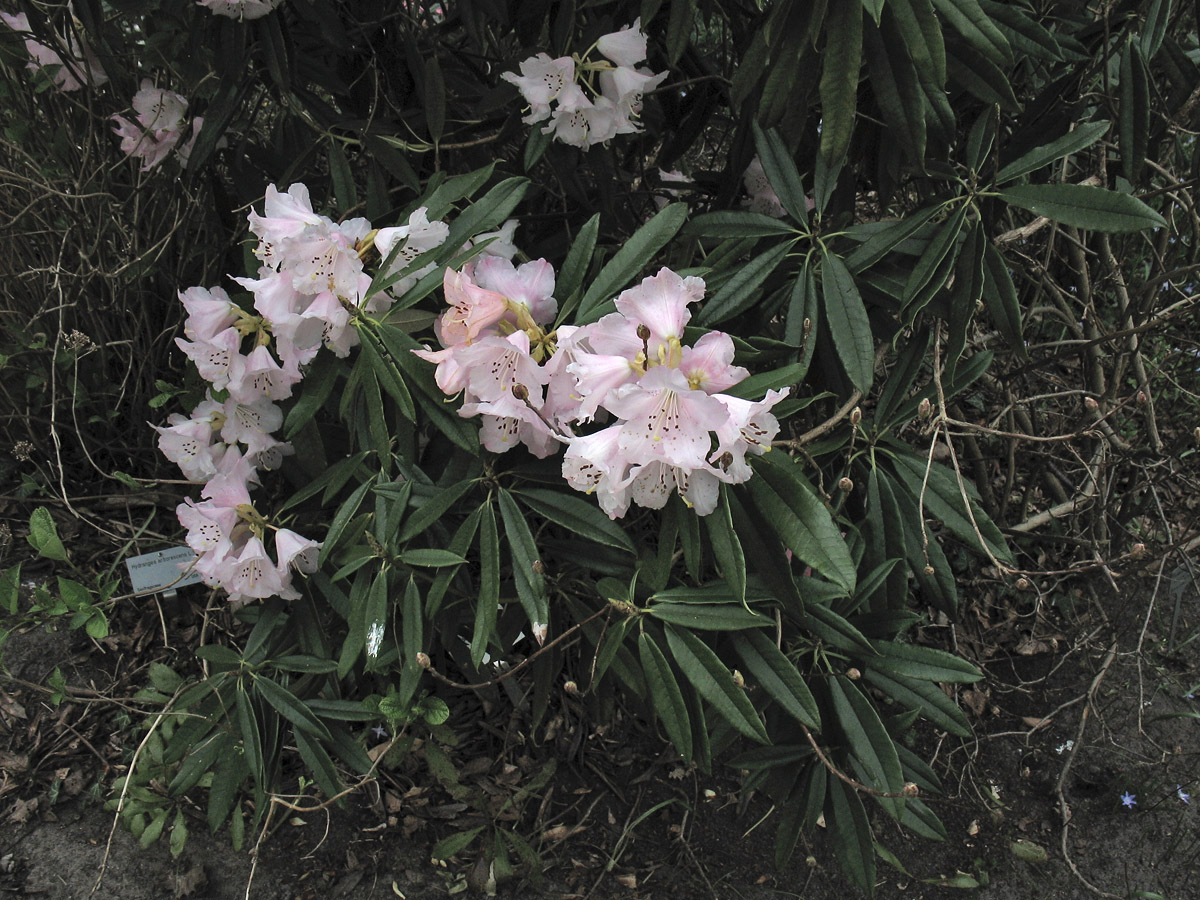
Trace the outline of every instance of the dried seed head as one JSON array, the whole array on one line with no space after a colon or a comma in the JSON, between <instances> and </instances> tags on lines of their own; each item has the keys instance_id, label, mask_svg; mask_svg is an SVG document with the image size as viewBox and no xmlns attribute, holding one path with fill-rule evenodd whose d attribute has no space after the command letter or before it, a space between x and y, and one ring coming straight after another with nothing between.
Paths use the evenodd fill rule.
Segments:
<instances>
[{"instance_id":1,"label":"dried seed head","mask_svg":"<svg viewBox=\"0 0 1200 900\"><path fill-rule=\"evenodd\" d=\"M936 572L935 568L931 564L927 564L923 569L925 576L933 576Z\"/></svg>"},{"instance_id":2,"label":"dried seed head","mask_svg":"<svg viewBox=\"0 0 1200 900\"><path fill-rule=\"evenodd\" d=\"M1140 558L1146 554L1146 544L1139 542L1132 545L1129 552L1129 556L1134 559Z\"/></svg>"},{"instance_id":3,"label":"dried seed head","mask_svg":"<svg viewBox=\"0 0 1200 900\"><path fill-rule=\"evenodd\" d=\"M1084 404L1087 409L1091 411L1095 411L1099 409L1099 402L1094 398L1087 395L1084 399Z\"/></svg>"},{"instance_id":4,"label":"dried seed head","mask_svg":"<svg viewBox=\"0 0 1200 900\"><path fill-rule=\"evenodd\" d=\"M1136 402L1138 406L1144 407L1149 404L1149 396L1143 391L1139 390L1136 396Z\"/></svg>"},{"instance_id":5,"label":"dried seed head","mask_svg":"<svg viewBox=\"0 0 1200 900\"><path fill-rule=\"evenodd\" d=\"M1018 590L1026 591L1030 589L1032 585L1028 578L1022 577L1016 581L1015 585Z\"/></svg>"},{"instance_id":6,"label":"dried seed head","mask_svg":"<svg viewBox=\"0 0 1200 900\"><path fill-rule=\"evenodd\" d=\"M512 394L514 398L520 401L526 401L530 395L525 385L518 383L514 383L512 386Z\"/></svg>"},{"instance_id":7,"label":"dried seed head","mask_svg":"<svg viewBox=\"0 0 1200 900\"><path fill-rule=\"evenodd\" d=\"M651 330L645 324L639 323L636 331L638 338L644 342L648 341L652 335Z\"/></svg>"},{"instance_id":8,"label":"dried seed head","mask_svg":"<svg viewBox=\"0 0 1200 900\"><path fill-rule=\"evenodd\" d=\"M33 444L28 441L20 440L13 444L12 448L12 452L15 458L19 461L29 461L35 448Z\"/></svg>"}]
</instances>

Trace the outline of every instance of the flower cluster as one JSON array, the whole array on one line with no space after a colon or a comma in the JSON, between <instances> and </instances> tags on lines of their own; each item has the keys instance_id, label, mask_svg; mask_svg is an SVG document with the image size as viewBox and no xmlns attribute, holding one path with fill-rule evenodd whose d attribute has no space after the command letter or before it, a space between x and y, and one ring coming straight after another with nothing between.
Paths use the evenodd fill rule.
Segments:
<instances>
[{"instance_id":1,"label":"flower cluster","mask_svg":"<svg viewBox=\"0 0 1200 900\"><path fill-rule=\"evenodd\" d=\"M197 0L198 4L206 7L216 15L246 21L261 18L267 15L281 4L284 0Z\"/></svg>"},{"instance_id":2,"label":"flower cluster","mask_svg":"<svg viewBox=\"0 0 1200 900\"><path fill-rule=\"evenodd\" d=\"M92 50L73 33L60 40L70 55L64 56L32 37L32 31L26 13L13 14L0 11L0 18L9 28L18 33L28 35L25 39L25 46L30 58L27 68L35 70L44 68L60 91L76 91L86 84L101 85L108 81L108 77Z\"/></svg>"},{"instance_id":3,"label":"flower cluster","mask_svg":"<svg viewBox=\"0 0 1200 900\"><path fill-rule=\"evenodd\" d=\"M544 259L518 267L484 264L445 274L446 299L451 308L439 319L437 331L443 350L413 351L437 366L436 380L446 394L464 394L460 416L483 415L481 438L486 448L498 453L522 443L539 458L551 455L560 443L566 446L562 476L576 489L597 495L601 507L612 519L625 515L630 503L660 509L675 491L702 516L715 510L720 482L741 483L753 474L745 456L764 453L780 427L771 410L788 392L770 390L762 400L750 401L722 393L748 376L747 370L733 364L734 344L727 334L709 331L689 347L682 343L690 305L703 297L704 282L665 269L615 298L616 311L584 326L561 326L549 333L543 327L554 318L553 273ZM602 419L607 427L577 435L577 427Z\"/></svg>"},{"instance_id":4,"label":"flower cluster","mask_svg":"<svg viewBox=\"0 0 1200 900\"><path fill-rule=\"evenodd\" d=\"M203 123L203 117L195 117L192 122L190 139L180 144L186 125L185 112L189 102L176 92L154 87L151 79L144 79L139 90L133 98L132 105L137 114L135 123L118 114L111 117L116 124L114 131L121 139L120 149L130 157L142 159L141 171L145 172L160 164L172 151L177 152L182 166L186 168L188 160Z\"/></svg>"},{"instance_id":5,"label":"flower cluster","mask_svg":"<svg viewBox=\"0 0 1200 900\"><path fill-rule=\"evenodd\" d=\"M323 346L342 358L359 342L353 319L360 311L381 313L434 265L412 266L418 256L443 244L450 233L447 223L428 220L426 207L414 209L404 225L376 230L363 217L339 222L314 212L306 185L292 184L285 193L269 185L262 213L249 212L250 231L259 239L254 253L261 263L256 277L233 279L253 296L253 313L242 308L221 288L192 287L178 295L188 314L177 343L212 389L189 416L173 414L165 427L157 427L160 449L191 481L204 482L199 503L188 499L176 509L191 548L199 554L195 567L207 584L223 586L234 600L277 596L296 598L293 574L314 572L320 545L287 529L274 527L254 509L249 492L259 481L258 471L278 468L292 447L273 436L285 418L278 403L290 397L306 368ZM498 231L475 236L473 243L484 244L479 268L508 264L516 222L511 221ZM370 292L372 278L362 263L373 247L388 268L376 274L391 283L389 289ZM275 530L274 560L264 546L266 531ZM174 101L164 95L163 107Z\"/></svg>"},{"instance_id":6,"label":"flower cluster","mask_svg":"<svg viewBox=\"0 0 1200 900\"><path fill-rule=\"evenodd\" d=\"M643 95L661 84L668 73L653 73L649 68L637 66L647 57L647 37L641 32L640 17L625 29L602 36L593 46L605 59L593 60L578 55L553 59L543 52L520 63L520 74L506 72L500 77L518 87L532 111L522 120L529 125L551 119L543 131L568 144L586 149L592 145L606 142L618 134L635 133L641 130L636 121L641 113Z\"/></svg>"}]
</instances>

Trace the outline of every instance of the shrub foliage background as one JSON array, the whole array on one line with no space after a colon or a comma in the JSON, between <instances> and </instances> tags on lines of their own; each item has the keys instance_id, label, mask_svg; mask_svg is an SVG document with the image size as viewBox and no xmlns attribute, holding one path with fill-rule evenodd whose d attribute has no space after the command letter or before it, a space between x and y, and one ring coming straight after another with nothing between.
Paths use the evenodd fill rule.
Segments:
<instances>
[{"instance_id":1,"label":"shrub foliage background","mask_svg":"<svg viewBox=\"0 0 1200 900\"><path fill-rule=\"evenodd\" d=\"M782 863L822 813L847 876L868 893L875 880L870 805L931 839L945 834L932 807L938 778L905 741L919 719L963 737L970 725L943 685L978 679L970 663L914 640L929 623L955 617L966 575L1048 598L1066 578L1171 545L1170 529L1151 517L1169 480L1187 470L1195 439L1162 405L1192 403L1196 389L1194 315L1197 53L1195 7L1161 0L1107 4L916 0L737 5L694 2L337 2L294 0L246 22L189 3L81 0L72 7L20 4L35 40L66 55L88 45L108 80L60 93L52 69L27 70L26 35L2 33L5 284L4 413L19 457L3 462L20 497L60 500L86 523L91 515L71 498L98 491L137 493L141 479L169 478L141 421L200 399L172 344L182 318L175 291L256 272L243 215L269 185L303 181L327 213L398 226L418 205L450 223L455 241L422 260L460 266L462 241L517 216L521 251L554 264L565 322L595 321L619 292L665 264L707 282L689 336L717 326L735 336L747 397L790 385L776 448L703 519L674 497L661 512L636 509L616 524L563 482L557 461L480 450L476 422L456 417L414 349L442 308L440 267L384 315L355 323L370 351L316 362L286 408L285 435L297 449L255 502L269 518L322 540L321 566L297 601L269 600L239 609L226 637L196 649L203 667L152 668L146 738L115 802L144 840L187 834L179 797L203 786L211 828L264 828L279 791L296 792L286 748L296 747L312 803L337 797L425 737L424 762L437 771L467 686L497 679L489 660L509 659L531 686L534 729L567 690L597 722L624 703L658 725L689 764L735 764L780 805L777 856ZM499 77L536 52L578 53L640 16L652 69L671 73L644 105L643 130L582 152L523 124L519 94ZM145 78L184 96L204 122L184 169L175 157L145 173L118 151L111 126ZM741 175L756 154L784 213L776 218L742 208ZM518 829L497 826L489 845L537 866ZM112 608L111 569L97 584L79 626ZM366 753L371 726L395 736L387 757ZM387 623L380 652L364 653L369 625ZM39 517L32 541L45 554L53 524ZM474 832L440 848L446 857L469 848ZM682 187L659 173L679 167L693 180ZM531 622L550 623L545 644L534 642ZM3 602L21 613L14 586Z\"/></svg>"}]
</instances>

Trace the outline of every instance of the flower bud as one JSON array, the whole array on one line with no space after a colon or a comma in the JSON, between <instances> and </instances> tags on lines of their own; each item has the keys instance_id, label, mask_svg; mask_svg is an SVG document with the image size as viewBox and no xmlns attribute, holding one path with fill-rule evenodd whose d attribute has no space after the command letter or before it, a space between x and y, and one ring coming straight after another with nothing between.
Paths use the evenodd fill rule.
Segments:
<instances>
[{"instance_id":1,"label":"flower bud","mask_svg":"<svg viewBox=\"0 0 1200 900\"><path fill-rule=\"evenodd\" d=\"M930 417L932 410L932 405L930 399L926 397L922 399L918 407L918 416L921 420L925 420Z\"/></svg>"},{"instance_id":2,"label":"flower bud","mask_svg":"<svg viewBox=\"0 0 1200 900\"><path fill-rule=\"evenodd\" d=\"M740 688L745 688L745 683L744 676L739 672L741 671L735 669L732 674L733 680L736 686Z\"/></svg>"},{"instance_id":3,"label":"flower bud","mask_svg":"<svg viewBox=\"0 0 1200 900\"><path fill-rule=\"evenodd\" d=\"M854 482L848 477L843 477L838 481L838 486L841 491L848 493L854 489Z\"/></svg>"},{"instance_id":4,"label":"flower bud","mask_svg":"<svg viewBox=\"0 0 1200 900\"><path fill-rule=\"evenodd\" d=\"M854 667L850 667L852 668L847 669L845 674L850 680L855 681L859 680L861 677L861 671Z\"/></svg>"},{"instance_id":5,"label":"flower bud","mask_svg":"<svg viewBox=\"0 0 1200 900\"><path fill-rule=\"evenodd\" d=\"M849 418L852 425L856 426L862 421L862 413L861 408L856 406L851 412Z\"/></svg>"},{"instance_id":6,"label":"flower bud","mask_svg":"<svg viewBox=\"0 0 1200 900\"><path fill-rule=\"evenodd\" d=\"M1197 447L1200 447L1200 425L1194 429L1193 433L1193 437Z\"/></svg>"},{"instance_id":7,"label":"flower bud","mask_svg":"<svg viewBox=\"0 0 1200 900\"><path fill-rule=\"evenodd\" d=\"M579 690L577 684L574 680L569 680L564 684L563 689L566 694L574 696L579 694Z\"/></svg>"},{"instance_id":8,"label":"flower bud","mask_svg":"<svg viewBox=\"0 0 1200 900\"><path fill-rule=\"evenodd\" d=\"M532 561L531 568L535 575L540 575L544 574L545 568L544 563L539 559Z\"/></svg>"},{"instance_id":9,"label":"flower bud","mask_svg":"<svg viewBox=\"0 0 1200 900\"><path fill-rule=\"evenodd\" d=\"M430 657L425 652L418 652L416 655L415 660L418 666L422 669L429 669L432 665Z\"/></svg>"},{"instance_id":10,"label":"flower bud","mask_svg":"<svg viewBox=\"0 0 1200 900\"><path fill-rule=\"evenodd\" d=\"M1129 552L1129 556L1134 559L1138 559L1145 555L1146 551L1146 544L1139 542L1132 545Z\"/></svg>"},{"instance_id":11,"label":"flower bud","mask_svg":"<svg viewBox=\"0 0 1200 900\"><path fill-rule=\"evenodd\" d=\"M1149 404L1149 397L1144 391L1138 390L1136 397L1136 402L1138 406L1144 407Z\"/></svg>"},{"instance_id":12,"label":"flower bud","mask_svg":"<svg viewBox=\"0 0 1200 900\"><path fill-rule=\"evenodd\" d=\"M914 782L906 782L903 787L901 793L906 798L915 798L919 796L919 788Z\"/></svg>"},{"instance_id":13,"label":"flower bud","mask_svg":"<svg viewBox=\"0 0 1200 900\"><path fill-rule=\"evenodd\" d=\"M809 336L812 330L813 326L811 318L805 317L802 323L802 331L805 338Z\"/></svg>"},{"instance_id":14,"label":"flower bud","mask_svg":"<svg viewBox=\"0 0 1200 900\"><path fill-rule=\"evenodd\" d=\"M927 564L924 568L923 571L926 576L933 576L936 572L935 568L931 564Z\"/></svg>"},{"instance_id":15,"label":"flower bud","mask_svg":"<svg viewBox=\"0 0 1200 900\"><path fill-rule=\"evenodd\" d=\"M529 393L527 388L524 384L517 383L512 384L512 396L519 401L525 401L529 398Z\"/></svg>"},{"instance_id":16,"label":"flower bud","mask_svg":"<svg viewBox=\"0 0 1200 900\"><path fill-rule=\"evenodd\" d=\"M1025 591L1029 590L1032 585L1028 578L1022 577L1016 581L1015 586L1018 590Z\"/></svg>"},{"instance_id":17,"label":"flower bud","mask_svg":"<svg viewBox=\"0 0 1200 900\"><path fill-rule=\"evenodd\" d=\"M1084 407L1090 411L1095 411L1099 409L1099 405L1097 400L1089 395L1084 398Z\"/></svg>"}]
</instances>

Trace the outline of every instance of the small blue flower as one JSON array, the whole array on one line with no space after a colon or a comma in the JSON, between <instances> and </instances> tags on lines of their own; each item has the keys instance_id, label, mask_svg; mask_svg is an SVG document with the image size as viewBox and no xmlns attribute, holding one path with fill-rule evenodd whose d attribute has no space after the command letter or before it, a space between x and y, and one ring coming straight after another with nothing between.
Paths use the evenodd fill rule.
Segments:
<instances>
[{"instance_id":1,"label":"small blue flower","mask_svg":"<svg viewBox=\"0 0 1200 900\"><path fill-rule=\"evenodd\" d=\"M372 727L371 732L377 740L382 740L388 738L388 732L386 728L380 725Z\"/></svg>"},{"instance_id":2,"label":"small blue flower","mask_svg":"<svg viewBox=\"0 0 1200 900\"><path fill-rule=\"evenodd\" d=\"M1121 797L1121 801L1124 806L1128 808L1132 808L1137 805L1136 795L1128 792L1124 792Z\"/></svg>"},{"instance_id":3,"label":"small blue flower","mask_svg":"<svg viewBox=\"0 0 1200 900\"><path fill-rule=\"evenodd\" d=\"M1187 805L1190 801L1190 794L1186 793L1183 789L1181 785L1177 785L1177 795L1181 802Z\"/></svg>"}]
</instances>

